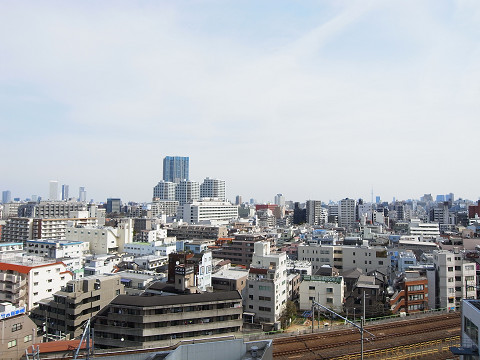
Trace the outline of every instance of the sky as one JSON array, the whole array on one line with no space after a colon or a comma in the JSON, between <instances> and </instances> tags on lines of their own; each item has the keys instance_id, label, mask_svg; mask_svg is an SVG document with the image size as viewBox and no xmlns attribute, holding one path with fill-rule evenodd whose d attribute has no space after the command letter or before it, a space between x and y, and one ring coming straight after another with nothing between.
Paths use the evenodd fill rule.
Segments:
<instances>
[{"instance_id":1,"label":"sky","mask_svg":"<svg viewBox=\"0 0 480 360\"><path fill-rule=\"evenodd\" d=\"M70 195L78 196L78 186L85 186L88 200L104 201L109 197L120 197L124 201L151 201L153 188L162 177L162 159L166 156L190 156L190 179L201 182L206 176L226 180L228 196L271 203L278 192L288 200L338 200L345 197L371 199L371 193L385 200L419 198L425 193L448 194L473 200L479 199L478 135L480 131L480 1L450 1L321 0L317 1L40 1L0 1L0 135L1 153L0 190L11 190L13 197L26 198L33 194L48 197L50 179L70 186Z\"/></svg>"}]
</instances>

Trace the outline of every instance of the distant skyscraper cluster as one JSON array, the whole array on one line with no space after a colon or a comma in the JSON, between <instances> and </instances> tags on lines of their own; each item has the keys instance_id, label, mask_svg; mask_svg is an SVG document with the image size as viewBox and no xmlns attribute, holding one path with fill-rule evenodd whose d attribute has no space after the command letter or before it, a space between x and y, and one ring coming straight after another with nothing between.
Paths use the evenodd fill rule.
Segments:
<instances>
[{"instance_id":1,"label":"distant skyscraper cluster","mask_svg":"<svg viewBox=\"0 0 480 360\"><path fill-rule=\"evenodd\" d=\"M190 201L200 200L202 198L214 198L222 201L226 201L225 180L215 179L207 177L202 184L189 180L189 157L170 156L166 156L163 161L163 179L153 189L153 198L161 200L173 200L178 201L180 206Z\"/></svg>"}]
</instances>

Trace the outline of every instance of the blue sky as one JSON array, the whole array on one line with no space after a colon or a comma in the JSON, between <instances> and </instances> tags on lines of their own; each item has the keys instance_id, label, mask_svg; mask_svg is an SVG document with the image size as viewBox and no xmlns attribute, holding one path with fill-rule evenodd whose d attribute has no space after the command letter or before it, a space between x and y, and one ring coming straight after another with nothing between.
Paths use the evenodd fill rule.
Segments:
<instances>
[{"instance_id":1,"label":"blue sky","mask_svg":"<svg viewBox=\"0 0 480 360\"><path fill-rule=\"evenodd\" d=\"M275 193L283 193L289 200L337 200L344 197L370 198L371 189L386 200L419 197L424 193L442 194L453 192L458 196L475 200L480 196L474 179L480 175L475 162L480 109L480 4L476 1L329 1L102 1L60 2L8 1L0 2L0 123L2 131L2 171L0 190L11 189L13 196L47 195L49 179L69 184L72 194L85 185L88 198L99 200L118 196L125 200L149 201L153 187L162 177L162 157L169 155L190 156L191 179L199 181L208 176L226 179L228 196L272 201Z\"/></svg>"}]
</instances>

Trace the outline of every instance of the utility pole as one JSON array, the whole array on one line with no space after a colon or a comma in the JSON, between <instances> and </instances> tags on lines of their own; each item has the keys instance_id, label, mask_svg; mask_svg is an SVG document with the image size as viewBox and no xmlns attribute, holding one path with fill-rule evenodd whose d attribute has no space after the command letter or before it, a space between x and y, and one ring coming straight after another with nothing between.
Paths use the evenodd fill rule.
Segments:
<instances>
[{"instance_id":1,"label":"utility pole","mask_svg":"<svg viewBox=\"0 0 480 360\"><path fill-rule=\"evenodd\" d=\"M364 327L366 311L364 310L366 309L365 304L365 291L363 291L363 302L362 300L363 306L363 315L361 318L361 330L360 328L361 336L361 360L364 360Z\"/></svg>"}]
</instances>

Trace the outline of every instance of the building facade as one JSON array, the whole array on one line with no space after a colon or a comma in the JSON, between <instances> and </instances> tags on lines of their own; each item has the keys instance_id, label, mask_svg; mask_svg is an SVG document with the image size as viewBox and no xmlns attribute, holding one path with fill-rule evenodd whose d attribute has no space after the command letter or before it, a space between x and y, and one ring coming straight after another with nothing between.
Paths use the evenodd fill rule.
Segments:
<instances>
[{"instance_id":1,"label":"building facade","mask_svg":"<svg viewBox=\"0 0 480 360\"><path fill-rule=\"evenodd\" d=\"M189 157L170 156L166 156L163 160L163 180L170 182L177 183L184 180L189 180Z\"/></svg>"},{"instance_id":2,"label":"building facade","mask_svg":"<svg viewBox=\"0 0 480 360\"><path fill-rule=\"evenodd\" d=\"M38 326L42 326L45 322L47 337L53 336L59 338L73 339L81 335L83 331L82 325L91 317L95 316L98 312L106 306L118 295L125 293L124 287L121 281L121 277L117 275L108 276L104 275L86 277L82 279L69 281L61 290L54 293L53 298L47 298L39 301L39 306L32 311L31 317Z\"/></svg>"},{"instance_id":3,"label":"building facade","mask_svg":"<svg viewBox=\"0 0 480 360\"><path fill-rule=\"evenodd\" d=\"M207 177L200 186L200 198L213 198L222 201L226 201L226 193L225 180L216 179L212 179Z\"/></svg>"},{"instance_id":4,"label":"building facade","mask_svg":"<svg viewBox=\"0 0 480 360\"><path fill-rule=\"evenodd\" d=\"M95 322L95 346L101 348L124 347L133 347L142 348L174 345L180 341L237 334L242 328L242 299L238 291L218 292L198 294L163 296L137 296L119 295L103 310L98 313Z\"/></svg>"}]
</instances>

